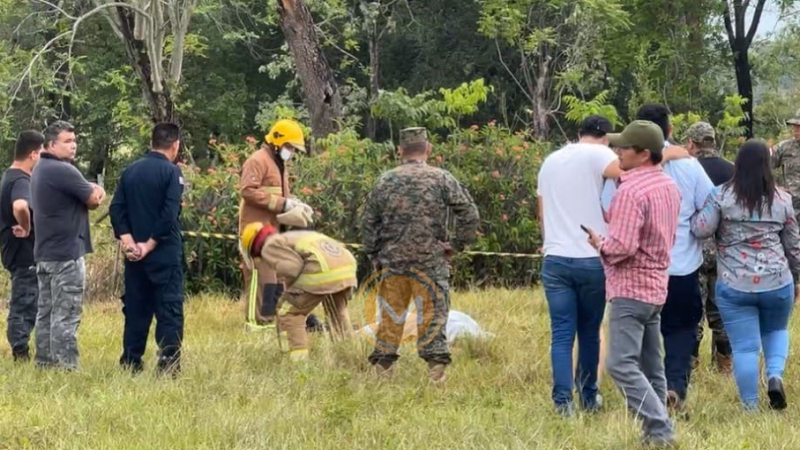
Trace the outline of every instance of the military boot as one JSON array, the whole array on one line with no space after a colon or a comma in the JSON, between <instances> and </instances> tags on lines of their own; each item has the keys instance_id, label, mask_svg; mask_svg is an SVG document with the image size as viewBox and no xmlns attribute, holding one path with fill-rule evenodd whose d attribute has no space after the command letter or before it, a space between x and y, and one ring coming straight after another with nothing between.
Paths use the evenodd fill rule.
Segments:
<instances>
[{"instance_id":1,"label":"military boot","mask_svg":"<svg viewBox=\"0 0 800 450\"><path fill-rule=\"evenodd\" d=\"M373 365L375 374L379 379L390 380L394 378L395 372L394 366L395 366L393 362L381 362Z\"/></svg>"},{"instance_id":2,"label":"military boot","mask_svg":"<svg viewBox=\"0 0 800 450\"><path fill-rule=\"evenodd\" d=\"M438 363L429 363L428 367L428 376L429 380L435 384L439 384L443 383L447 380L447 376L445 370L447 365Z\"/></svg>"}]
</instances>

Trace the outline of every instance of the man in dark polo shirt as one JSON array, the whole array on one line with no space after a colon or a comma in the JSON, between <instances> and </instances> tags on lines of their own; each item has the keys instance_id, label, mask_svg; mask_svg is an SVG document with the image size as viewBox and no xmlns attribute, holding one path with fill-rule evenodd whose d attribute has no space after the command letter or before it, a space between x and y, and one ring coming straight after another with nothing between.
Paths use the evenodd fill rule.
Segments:
<instances>
[{"instance_id":1,"label":"man in dark polo shirt","mask_svg":"<svg viewBox=\"0 0 800 450\"><path fill-rule=\"evenodd\" d=\"M88 182L72 164L77 150L76 138L73 126L65 121L57 121L45 128L45 150L31 175L31 190L35 223L37 228L34 250L39 286L39 302L35 329L36 339L36 364L41 367L54 366L61 369L74 370L78 367L77 331L81 320L82 304L85 282L85 266L84 255L92 252L88 211L97 208L105 197L105 192L98 186Z\"/></svg>"},{"instance_id":2,"label":"man in dark polo shirt","mask_svg":"<svg viewBox=\"0 0 800 450\"><path fill-rule=\"evenodd\" d=\"M4 173L0 182L0 244L3 265L11 275L11 296L8 318L7 336L14 361L28 361L30 336L35 324L37 309L38 286L33 254L34 238L30 194L30 175L39 158L44 142L44 136L37 131L23 131L15 142L14 161L9 169Z\"/></svg>"}]
</instances>

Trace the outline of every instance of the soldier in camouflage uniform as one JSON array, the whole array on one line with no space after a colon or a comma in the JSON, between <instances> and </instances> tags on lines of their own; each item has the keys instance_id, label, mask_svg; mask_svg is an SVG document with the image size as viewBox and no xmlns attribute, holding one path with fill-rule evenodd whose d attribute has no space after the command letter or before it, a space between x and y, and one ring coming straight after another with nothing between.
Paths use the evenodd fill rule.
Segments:
<instances>
[{"instance_id":1,"label":"soldier in camouflage uniform","mask_svg":"<svg viewBox=\"0 0 800 450\"><path fill-rule=\"evenodd\" d=\"M704 314L712 331L712 355L718 370L724 373L732 373L732 349L715 301L715 287L717 271L716 266L716 245L713 237L703 242L703 264L699 271L699 283L704 309ZM686 147L692 156L696 157L714 184L718 186L730 180L733 174L733 164L720 157L715 147L715 130L711 124L704 122L697 122L687 130L685 138ZM699 345L703 338L704 326L701 320L698 329L698 337L694 351L695 367L699 360Z\"/></svg>"},{"instance_id":2,"label":"soldier in camouflage uniform","mask_svg":"<svg viewBox=\"0 0 800 450\"><path fill-rule=\"evenodd\" d=\"M773 160L773 166L776 170L777 180L778 184L788 190L792 197L793 207L800 218L800 110L798 110L793 118L789 119L786 123L792 127L792 138L781 142L772 150Z\"/></svg>"},{"instance_id":3,"label":"soldier in camouflage uniform","mask_svg":"<svg viewBox=\"0 0 800 450\"><path fill-rule=\"evenodd\" d=\"M401 131L399 148L403 161L402 165L382 174L367 202L363 224L363 247L378 274L378 301L380 308L380 319L375 350L368 358L380 374L390 376L398 354L406 311L413 299L422 320L418 322L418 355L428 363L430 380L440 383L446 379L445 368L451 361L445 330L449 309L449 260L453 251L460 251L475 239L479 223L479 213L468 191L447 171L426 164L432 150L426 128L409 128ZM454 216L456 229L454 238L448 241L447 224L449 211Z\"/></svg>"}]
</instances>

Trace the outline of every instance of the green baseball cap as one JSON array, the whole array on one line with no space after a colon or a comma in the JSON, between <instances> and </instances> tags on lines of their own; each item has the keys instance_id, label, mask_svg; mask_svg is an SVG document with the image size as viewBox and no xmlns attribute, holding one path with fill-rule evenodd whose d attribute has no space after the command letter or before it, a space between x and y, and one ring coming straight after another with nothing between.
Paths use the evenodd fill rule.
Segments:
<instances>
[{"instance_id":1,"label":"green baseball cap","mask_svg":"<svg viewBox=\"0 0 800 450\"><path fill-rule=\"evenodd\" d=\"M663 149L665 140L661 128L653 122L642 120L636 120L627 125L622 133L612 134L607 134L610 144L615 147L624 148L636 147L648 150L652 153L660 153Z\"/></svg>"},{"instance_id":2,"label":"green baseball cap","mask_svg":"<svg viewBox=\"0 0 800 450\"><path fill-rule=\"evenodd\" d=\"M400 130L400 145L407 145L411 144L424 143L428 142L428 133L426 128L422 127L411 127Z\"/></svg>"}]
</instances>

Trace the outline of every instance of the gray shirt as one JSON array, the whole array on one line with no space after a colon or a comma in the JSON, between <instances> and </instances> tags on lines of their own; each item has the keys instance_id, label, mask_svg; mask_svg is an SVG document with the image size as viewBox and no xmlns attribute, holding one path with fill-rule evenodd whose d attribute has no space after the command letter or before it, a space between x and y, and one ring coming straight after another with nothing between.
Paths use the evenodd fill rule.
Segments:
<instances>
[{"instance_id":1,"label":"gray shirt","mask_svg":"<svg viewBox=\"0 0 800 450\"><path fill-rule=\"evenodd\" d=\"M733 289L744 292L765 292L781 288L797 279L800 268L800 234L790 195L781 189L777 190L771 209L759 215L757 211L751 215L747 208L737 203L735 194L728 184L713 188L702 210L694 215L691 222L691 231L700 239L715 235L717 247L717 267L719 279Z\"/></svg>"},{"instance_id":2,"label":"gray shirt","mask_svg":"<svg viewBox=\"0 0 800 450\"><path fill-rule=\"evenodd\" d=\"M31 175L31 196L37 233L34 248L34 258L36 262L63 262L76 260L93 251L91 242L87 201L93 191L93 187L74 166L49 154L43 153Z\"/></svg>"}]
</instances>

